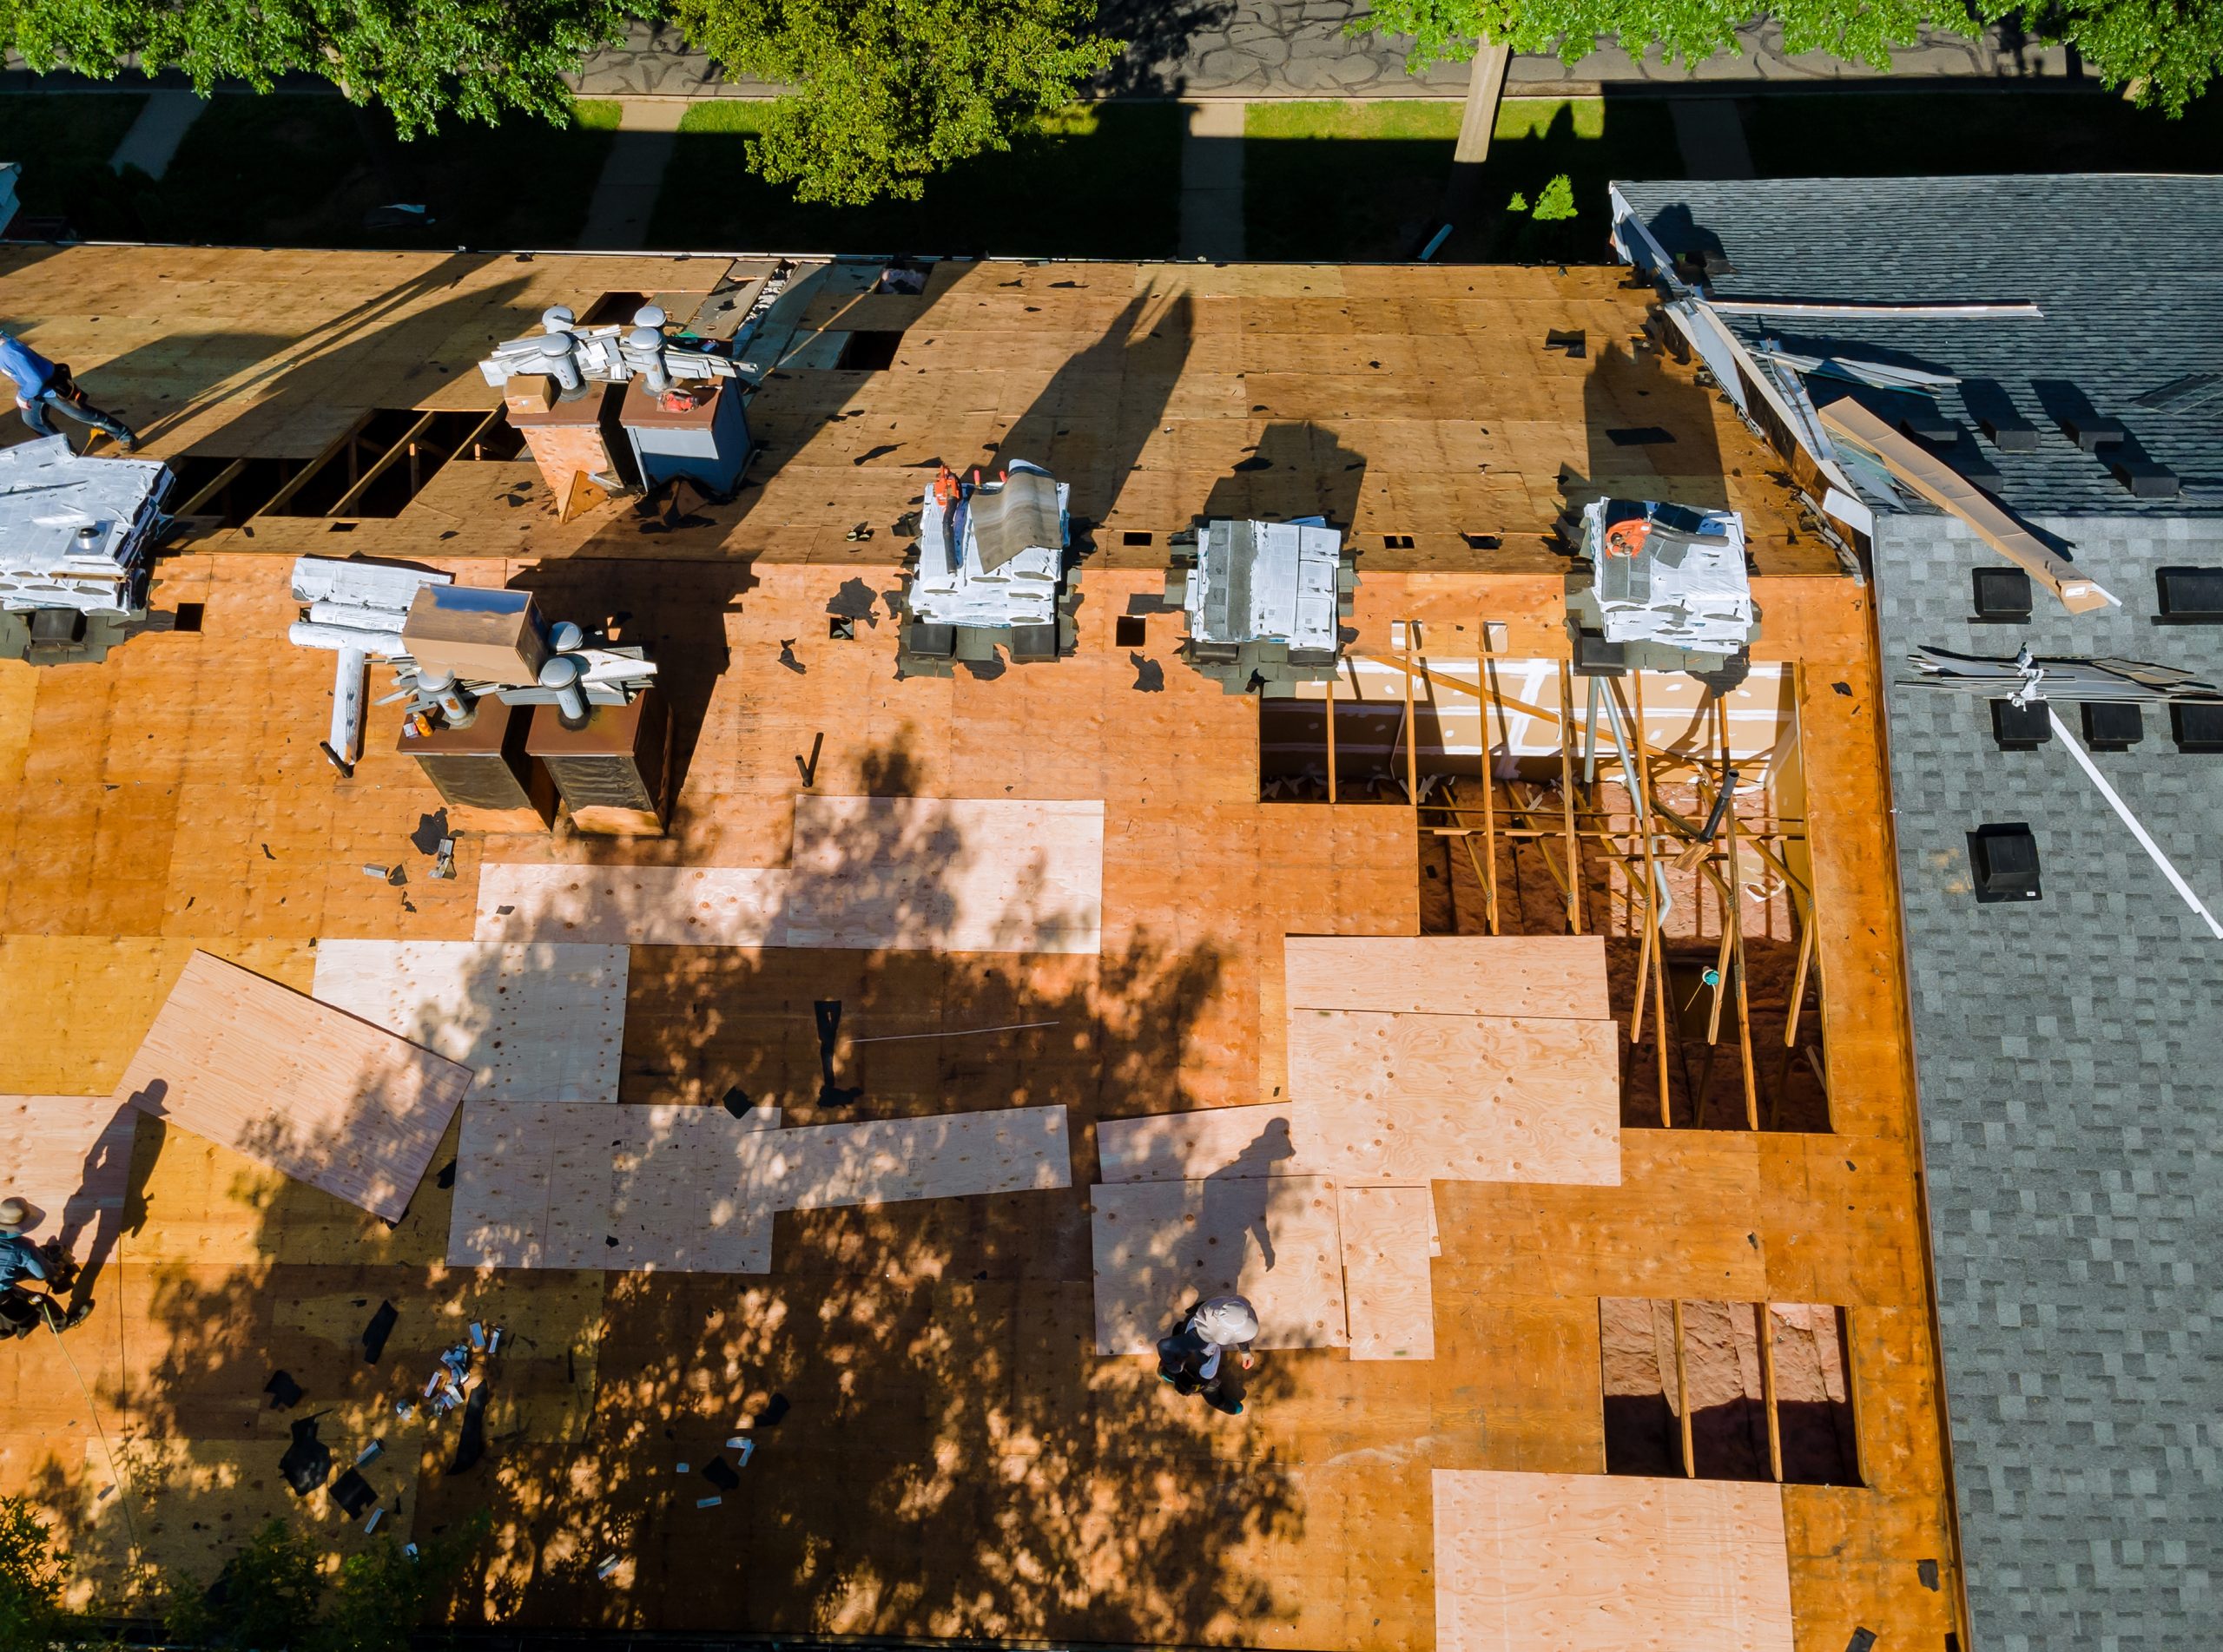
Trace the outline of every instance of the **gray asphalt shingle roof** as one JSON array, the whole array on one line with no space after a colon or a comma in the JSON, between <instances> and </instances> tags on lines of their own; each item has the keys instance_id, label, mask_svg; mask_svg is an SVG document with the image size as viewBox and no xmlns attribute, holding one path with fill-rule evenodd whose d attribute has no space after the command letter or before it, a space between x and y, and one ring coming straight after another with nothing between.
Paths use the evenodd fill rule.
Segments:
<instances>
[{"instance_id":1,"label":"gray asphalt shingle roof","mask_svg":"<svg viewBox=\"0 0 2223 1652\"><path fill-rule=\"evenodd\" d=\"M1844 303L2035 300L2044 313L2037 319L1725 316L1748 347L1771 339L1796 354L1854 356L1997 384L2042 436L2035 452L1983 451L2002 477L1995 490L2023 512L2148 517L2223 511L2223 376L2160 408L2136 400L2196 374L2223 374L2223 177L2082 174L1925 179L1841 179L1619 183L1614 186L1667 253L1717 253L1705 289L1716 299L1791 299ZM2144 451L2180 473L2186 492L2174 500L2135 500L2103 463L2065 438L2048 405L2053 382L2075 385L2101 413L2121 419ZM1938 392L1939 411L1975 431L1976 417L1962 389Z\"/></svg>"},{"instance_id":2,"label":"gray asphalt shingle roof","mask_svg":"<svg viewBox=\"0 0 2223 1652\"><path fill-rule=\"evenodd\" d=\"M1767 338L1801 355L1843 355L1997 383L2041 435L2035 452L1980 451L1999 474L1978 482L2065 547L2123 606L2073 617L2041 590L2027 626L1975 622L1971 570L2002 564L1962 521L1883 497L1871 537L1936 1291L1968 1592L1980 1652L2223 1646L2223 946L2178 897L2057 740L2029 753L1999 749L1985 699L1907 684L1909 650L2127 657L2223 680L2223 627L2156 626L2158 567L2223 567L2223 178L2077 176L1616 184L1631 209L1670 255L1710 252L1712 298L1864 304L2035 300L2042 319L1724 316L1749 350ZM2092 759L2209 908L2223 913L2223 758L2180 752L2165 708L2147 707L2141 744ZM2038 387L2068 380L2185 480L2180 498L2141 501L2061 432ZM2042 900L1978 903L1967 835L1981 825L2021 821L2033 829L2042 864ZM2136 399L2199 373L2218 378L2162 408ZM1973 426L1965 385L1936 392L1937 411ZM1838 386L1809 377L1818 400Z\"/></svg>"},{"instance_id":3,"label":"gray asphalt shingle roof","mask_svg":"<svg viewBox=\"0 0 2223 1652\"><path fill-rule=\"evenodd\" d=\"M1970 1604L1978 1649L2214 1648L2223 1639L2223 947L2175 894L2057 741L2032 752L2002 753L1991 740L1989 701L1976 696L1895 685L1886 698L1943 1350ZM2076 618L2040 593L2028 628L1971 623L1971 568L1997 562L1961 523L1938 516L1881 515L1873 549L1884 667L1896 685L1913 646L2008 656L2026 638L2035 653L2131 657L2223 674L2223 629L2154 626L2156 565L2223 565L2223 523L2128 517L2040 523L2077 536L2077 561L2123 598L2123 608ZM2223 912L2223 757L2184 755L2173 745L2166 708L2146 708L2143 744L2093 759L2210 908ZM1964 835L1981 824L2028 821L2041 853L2044 897L2036 903L1978 905Z\"/></svg>"}]
</instances>

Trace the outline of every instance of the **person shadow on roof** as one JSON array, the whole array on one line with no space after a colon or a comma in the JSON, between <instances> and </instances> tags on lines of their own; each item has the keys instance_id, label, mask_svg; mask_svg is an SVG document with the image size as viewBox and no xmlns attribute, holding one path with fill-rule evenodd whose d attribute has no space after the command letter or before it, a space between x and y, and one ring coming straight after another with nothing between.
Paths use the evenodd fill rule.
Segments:
<instances>
[{"instance_id":1,"label":"person shadow on roof","mask_svg":"<svg viewBox=\"0 0 2223 1652\"><path fill-rule=\"evenodd\" d=\"M1269 1221L1270 1201L1276 1190L1276 1166L1295 1157L1289 1119L1278 1116L1270 1121L1236 1159L1205 1178L1202 1230L1210 1234L1230 1236L1240 1241L1244 1254L1226 1259L1224 1289L1234 1289L1247 1254L1249 1240L1255 1236L1265 1269L1271 1271L1276 1265L1276 1253ZM1208 1297L1223 1287L1216 1285L1202 1293Z\"/></svg>"}]
</instances>

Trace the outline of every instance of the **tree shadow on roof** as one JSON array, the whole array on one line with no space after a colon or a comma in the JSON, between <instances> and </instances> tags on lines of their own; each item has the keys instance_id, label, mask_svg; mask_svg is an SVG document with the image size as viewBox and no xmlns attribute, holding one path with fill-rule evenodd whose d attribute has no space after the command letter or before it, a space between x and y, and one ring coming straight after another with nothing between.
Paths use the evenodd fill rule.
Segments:
<instances>
[{"instance_id":1,"label":"tree shadow on roof","mask_svg":"<svg viewBox=\"0 0 2223 1652\"><path fill-rule=\"evenodd\" d=\"M60 1512L88 1582L113 1609L145 1609L155 1563L201 1585L271 1512L296 1522L328 1556L380 1540L329 1516L329 1491L295 1499L275 1472L294 1418L314 1413L340 1466L374 1438L386 1451L362 1471L388 1510L379 1535L425 1537L488 1510L493 1534L445 1608L458 1625L1197 1642L1251 1636L1290 1610L1245 1557L1262 1537L1295 1538L1304 1510L1276 1445L1254 1439L1230 1480L1224 1419L1165 1390L1145 1361L1093 1355L1089 1128L1101 1111L1175 1109L1225 958L1139 931L1100 953L632 946L618 1103L594 1114L778 1105L783 1128L1056 1105L1068 1109L1072 1187L779 1214L769 1274L752 1275L477 1267L448 1260L472 1167L426 1179L394 1227L162 1125L141 1129L153 1209L107 1326L73 1334L127 1484L108 1495L104 1449L70 1432L29 1476L36 1500ZM876 885L903 923L936 924L977 856L960 819L931 803L893 827L864 812L834 831L814 863L837 885ZM473 1362L491 1384L485 1461L454 1472L458 1415L432 1416L422 1391L437 1358L479 1325L504 1328L500 1352ZM724 1190L677 1162L657 1197L682 1234L709 1221ZM1269 1355L1250 1385L1254 1412L1295 1392L1303 1356ZM396 1029L420 1040L492 1020L495 1006L470 1004ZM360 1337L382 1301L399 1313L380 1362L366 1364ZM1019 878L1018 897L1054 930L1066 895ZM272 1411L263 1385L281 1367L307 1392L295 1412ZM828 1091L815 1006L843 1004ZM867 766L875 788L915 773L900 744ZM716 1458L741 1481L720 1495L703 1472ZM518 991L514 977L479 973L472 992ZM433 1165L454 1158L469 1098Z\"/></svg>"}]
</instances>

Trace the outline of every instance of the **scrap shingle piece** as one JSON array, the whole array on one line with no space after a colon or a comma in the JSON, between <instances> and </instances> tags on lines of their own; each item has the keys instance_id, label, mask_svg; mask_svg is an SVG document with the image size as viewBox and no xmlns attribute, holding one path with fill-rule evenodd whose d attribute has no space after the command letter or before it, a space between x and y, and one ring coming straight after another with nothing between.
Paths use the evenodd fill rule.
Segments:
<instances>
[{"instance_id":1,"label":"scrap shingle piece","mask_svg":"<svg viewBox=\"0 0 2223 1652\"><path fill-rule=\"evenodd\" d=\"M383 1030L203 952L195 952L115 1092L142 1109L392 1221L403 1215L470 1081L471 1070Z\"/></svg>"}]
</instances>

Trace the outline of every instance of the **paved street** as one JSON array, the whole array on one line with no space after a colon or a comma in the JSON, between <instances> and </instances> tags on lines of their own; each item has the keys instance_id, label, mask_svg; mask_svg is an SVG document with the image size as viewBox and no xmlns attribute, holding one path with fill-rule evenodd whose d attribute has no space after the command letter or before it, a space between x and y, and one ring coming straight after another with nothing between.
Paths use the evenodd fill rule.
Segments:
<instances>
[{"instance_id":1,"label":"paved street","mask_svg":"<svg viewBox=\"0 0 2223 1652\"><path fill-rule=\"evenodd\" d=\"M1417 77L1404 71L1402 43L1344 35L1347 21L1364 10L1356 0L1105 0L1105 26L1134 44L1102 88L1115 95L1243 98L1448 96L1464 93L1466 64L1441 64ZM1712 59L1692 74L1648 56L1636 60L1617 48L1594 53L1572 67L1549 57L1515 59L1507 88L1516 93L1727 82L1809 83L1873 80L1873 71L1818 53L1788 57L1780 49L1780 27L1765 19L1743 30L1745 56ZM771 89L758 82L729 81L670 31L641 26L627 46L596 54L585 62L577 82L583 95L599 97L762 95ZM1987 43L1940 34L1896 56L1893 76L2061 81L2070 72L2067 54L1994 35Z\"/></svg>"}]
</instances>

